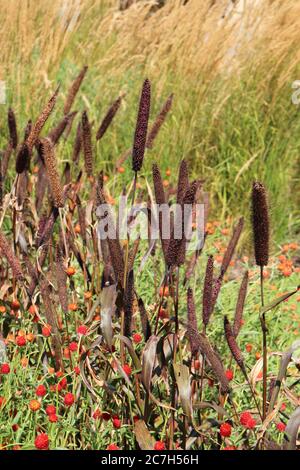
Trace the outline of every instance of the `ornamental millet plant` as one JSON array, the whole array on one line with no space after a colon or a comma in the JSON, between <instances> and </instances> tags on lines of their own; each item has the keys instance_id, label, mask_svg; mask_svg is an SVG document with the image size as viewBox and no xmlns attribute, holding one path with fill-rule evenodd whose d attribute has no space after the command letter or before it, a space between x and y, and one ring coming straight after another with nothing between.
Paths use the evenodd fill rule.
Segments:
<instances>
[{"instance_id":1,"label":"ornamental millet plant","mask_svg":"<svg viewBox=\"0 0 300 470\"><path fill-rule=\"evenodd\" d=\"M256 263L260 268L261 300L261 306L264 307L264 301L263 272L264 266L267 266L269 259L269 214L266 190L263 184L259 182L254 182L252 189L252 219L254 242L255 257ZM267 412L267 328L266 324L265 313L263 312L261 316L261 324L263 339L263 407L262 414L264 420Z\"/></svg>"},{"instance_id":2,"label":"ornamental millet plant","mask_svg":"<svg viewBox=\"0 0 300 470\"><path fill-rule=\"evenodd\" d=\"M64 111L57 121L54 112L59 112L60 90L56 91L24 131L20 126L21 120L11 108L8 112L8 143L3 156L5 198L11 203L1 211L0 251L2 256L0 274L6 288L1 289L0 382L1 416L13 426L7 446L24 444L14 440L19 432L25 444L37 449L62 448L105 448L109 450L143 448L147 450L184 449L230 449L238 447L254 448L263 418L260 408L259 386L254 388L248 365L253 366L256 344L243 350L243 316L249 290L253 296L253 284L248 265L240 264L238 276L241 280L233 301L233 320L224 287L235 288L236 282L226 283L239 246L245 220L241 217L234 226L226 247L228 228L222 233L216 224L207 225L202 247L192 254L187 251L183 220L175 213L169 239L163 237L163 220L160 213L158 221L159 240L154 243L131 239L121 240L117 229L117 237L97 237L98 207L112 201L119 185L127 195L127 170L133 172L132 202L147 200L147 216L151 221L152 201L168 207L175 200L180 209L189 204L192 218L195 204L202 200L206 182L201 178L192 179L193 166L190 158L183 158L179 165L177 183L163 181L162 174L173 174L156 163L154 154L155 140L171 109L173 94L163 103L154 121L150 124L151 85L148 79L143 83L139 101L132 148L126 158L111 165L120 169L107 179L104 153L109 140L109 129L117 119L127 98L121 93L95 126L92 109L82 111L76 97L87 71L85 66L71 86L61 107ZM268 263L268 231L265 226L266 208L265 189L256 182L253 188L253 221L256 262L261 267ZM219 260L213 245L215 240L212 228L222 236L222 256ZM285 409L272 426L276 433L282 432L287 416ZM269 425L263 438L265 447L276 444ZM270 406L278 402L279 380L271 392ZM28 434L21 434L28 424L24 420L27 413L35 427ZM111 209L107 219L109 227L118 228ZM181 238L175 238L175 228L183 228ZM17 171L17 181L11 183L10 174ZM295 290L286 294L276 305L294 294ZM8 155L16 154L10 169ZM125 161L131 154L132 158L128 169ZM147 172L152 165L152 182ZM233 358L227 361L228 350Z\"/></svg>"}]
</instances>

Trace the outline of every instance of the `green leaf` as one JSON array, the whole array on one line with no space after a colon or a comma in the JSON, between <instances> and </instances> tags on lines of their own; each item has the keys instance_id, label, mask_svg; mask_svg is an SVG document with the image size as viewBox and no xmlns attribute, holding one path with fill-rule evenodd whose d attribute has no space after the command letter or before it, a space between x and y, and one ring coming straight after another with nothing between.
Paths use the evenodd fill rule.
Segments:
<instances>
[{"instance_id":1,"label":"green leaf","mask_svg":"<svg viewBox=\"0 0 300 470\"><path fill-rule=\"evenodd\" d=\"M290 297L296 293L297 293L300 288L300 286L298 286L294 291L284 294L281 296L277 298L269 304L261 309L260 311L260 315L262 315L274 308L278 306L281 303L286 300Z\"/></svg>"}]
</instances>

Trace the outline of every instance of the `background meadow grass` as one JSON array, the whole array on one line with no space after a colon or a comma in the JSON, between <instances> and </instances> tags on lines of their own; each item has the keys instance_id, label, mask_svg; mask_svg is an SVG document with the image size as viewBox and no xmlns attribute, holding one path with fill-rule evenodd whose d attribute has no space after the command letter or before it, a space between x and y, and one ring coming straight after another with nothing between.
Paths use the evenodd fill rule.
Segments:
<instances>
[{"instance_id":1,"label":"background meadow grass","mask_svg":"<svg viewBox=\"0 0 300 470\"><path fill-rule=\"evenodd\" d=\"M299 177L299 130L298 107L291 103L292 83L297 80L300 36L299 20L300 6L297 1L262 1L241 7L240 1L231 12L229 0L213 3L190 0L185 6L181 0L168 0L163 8L154 8L155 1L140 1L124 11L119 11L119 2L111 0L35 1L3 0L0 22L1 59L0 80L5 80L7 89L7 104L16 110L20 122L24 127L28 118L34 117L59 82L61 83L61 97L56 110L56 116L61 112L66 91L71 81L85 63L90 67L81 92L74 109L87 108L91 119L97 125L111 102L122 92L126 94L122 107L113 125L97 150L97 166L110 172L121 154L131 146L140 84L146 75L153 83L154 93L152 119L170 92L175 94L173 109L158 138L154 150L149 151L145 163L145 172L149 171L153 161L159 161L162 170L176 166L183 157L188 159L195 174L206 179L206 189L210 192L212 212L224 219L229 215L237 216L248 211L248 195L252 180L258 178L264 181L271 194L273 227L276 242L281 242L286 235L299 228L300 221L299 212L300 192ZM61 146L60 161L69 160L71 153L71 144ZM1 137L6 133L6 120L1 118ZM125 174L131 177L129 167Z\"/></svg>"}]
</instances>

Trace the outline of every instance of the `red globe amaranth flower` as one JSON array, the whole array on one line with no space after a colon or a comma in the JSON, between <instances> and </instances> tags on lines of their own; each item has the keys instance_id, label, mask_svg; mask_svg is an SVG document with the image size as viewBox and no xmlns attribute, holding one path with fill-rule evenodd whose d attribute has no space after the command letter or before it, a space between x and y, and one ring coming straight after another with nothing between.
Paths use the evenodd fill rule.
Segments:
<instances>
[{"instance_id":1,"label":"red globe amaranth flower","mask_svg":"<svg viewBox=\"0 0 300 470\"><path fill-rule=\"evenodd\" d=\"M76 375L80 375L80 368L77 366L75 366L74 369L74 371Z\"/></svg>"},{"instance_id":2,"label":"red globe amaranth flower","mask_svg":"<svg viewBox=\"0 0 300 470\"><path fill-rule=\"evenodd\" d=\"M16 340L16 344L20 347L22 347L26 345L26 337L22 335L23 336L17 336Z\"/></svg>"},{"instance_id":3,"label":"red globe amaranth flower","mask_svg":"<svg viewBox=\"0 0 300 470\"><path fill-rule=\"evenodd\" d=\"M48 450L49 448L49 439L47 434L45 433L40 433L36 438L34 443L37 450Z\"/></svg>"},{"instance_id":4,"label":"red globe amaranth flower","mask_svg":"<svg viewBox=\"0 0 300 470\"><path fill-rule=\"evenodd\" d=\"M3 374L9 374L10 372L10 368L9 364L5 363L3 363L0 368L0 373Z\"/></svg>"},{"instance_id":5,"label":"red globe amaranth flower","mask_svg":"<svg viewBox=\"0 0 300 470\"><path fill-rule=\"evenodd\" d=\"M132 371L131 367L127 364L124 364L123 368L124 372L128 375L126 376L130 376L132 372Z\"/></svg>"},{"instance_id":6,"label":"red globe amaranth flower","mask_svg":"<svg viewBox=\"0 0 300 470\"><path fill-rule=\"evenodd\" d=\"M71 266L67 268L66 271L66 272L69 277L73 276L76 272L75 268Z\"/></svg>"},{"instance_id":7,"label":"red globe amaranth flower","mask_svg":"<svg viewBox=\"0 0 300 470\"><path fill-rule=\"evenodd\" d=\"M113 418L112 423L113 421L113 425L115 429L119 429L121 426L121 420L118 418Z\"/></svg>"},{"instance_id":8,"label":"red globe amaranth flower","mask_svg":"<svg viewBox=\"0 0 300 470\"><path fill-rule=\"evenodd\" d=\"M68 309L71 311L76 311L78 308L77 304L73 303L72 303L68 305Z\"/></svg>"},{"instance_id":9,"label":"red globe amaranth flower","mask_svg":"<svg viewBox=\"0 0 300 470\"><path fill-rule=\"evenodd\" d=\"M66 389L67 385L67 379L64 377L59 381L58 386L59 391L65 389Z\"/></svg>"},{"instance_id":10,"label":"red globe amaranth flower","mask_svg":"<svg viewBox=\"0 0 300 470\"><path fill-rule=\"evenodd\" d=\"M0 396L0 409L1 407L1 406L5 404L6 400L5 397Z\"/></svg>"},{"instance_id":11,"label":"red globe amaranth flower","mask_svg":"<svg viewBox=\"0 0 300 470\"><path fill-rule=\"evenodd\" d=\"M156 441L154 446L154 450L161 451L166 449L165 443L162 441Z\"/></svg>"},{"instance_id":12,"label":"red globe amaranth flower","mask_svg":"<svg viewBox=\"0 0 300 470\"><path fill-rule=\"evenodd\" d=\"M256 425L257 424L255 419L251 417L248 421L246 425L246 428L249 429L253 429Z\"/></svg>"},{"instance_id":13,"label":"red globe amaranth flower","mask_svg":"<svg viewBox=\"0 0 300 470\"><path fill-rule=\"evenodd\" d=\"M109 412L103 412L102 411L101 416L104 421L109 421L111 416Z\"/></svg>"},{"instance_id":14,"label":"red globe amaranth flower","mask_svg":"<svg viewBox=\"0 0 300 470\"><path fill-rule=\"evenodd\" d=\"M53 405L47 405L46 410L45 408L46 413L48 416L53 415L57 414L56 413L56 407Z\"/></svg>"},{"instance_id":15,"label":"red globe amaranth flower","mask_svg":"<svg viewBox=\"0 0 300 470\"><path fill-rule=\"evenodd\" d=\"M222 423L220 427L220 433L222 437L230 437L231 433L231 429L232 429L231 425L228 423Z\"/></svg>"},{"instance_id":16,"label":"red globe amaranth flower","mask_svg":"<svg viewBox=\"0 0 300 470\"><path fill-rule=\"evenodd\" d=\"M116 450L120 450L120 448L115 444L111 444L107 446L106 450L111 450L109 451Z\"/></svg>"},{"instance_id":17,"label":"red globe amaranth flower","mask_svg":"<svg viewBox=\"0 0 300 470\"><path fill-rule=\"evenodd\" d=\"M51 414L50 416L49 414L48 420L49 418L49 422L54 423L58 421L58 418L56 414Z\"/></svg>"},{"instance_id":18,"label":"red globe amaranth flower","mask_svg":"<svg viewBox=\"0 0 300 470\"><path fill-rule=\"evenodd\" d=\"M36 312L37 308L35 305L30 305L29 309L28 310L29 313L34 316L35 314L36 316Z\"/></svg>"},{"instance_id":19,"label":"red globe amaranth flower","mask_svg":"<svg viewBox=\"0 0 300 470\"><path fill-rule=\"evenodd\" d=\"M69 392L65 395L64 400L64 404L67 406L72 406L75 400L75 398L73 394Z\"/></svg>"},{"instance_id":20,"label":"red globe amaranth flower","mask_svg":"<svg viewBox=\"0 0 300 470\"><path fill-rule=\"evenodd\" d=\"M70 352L69 348L64 348L63 353L65 359L69 359L70 357Z\"/></svg>"},{"instance_id":21,"label":"red globe amaranth flower","mask_svg":"<svg viewBox=\"0 0 300 470\"><path fill-rule=\"evenodd\" d=\"M98 409L97 409L93 412L92 417L92 418L96 420L96 419L100 419L101 417L101 411Z\"/></svg>"},{"instance_id":22,"label":"red globe amaranth flower","mask_svg":"<svg viewBox=\"0 0 300 470\"><path fill-rule=\"evenodd\" d=\"M41 406L40 402L37 400L34 399L30 401L29 406L31 410L35 412L39 410Z\"/></svg>"},{"instance_id":23,"label":"red globe amaranth flower","mask_svg":"<svg viewBox=\"0 0 300 470\"><path fill-rule=\"evenodd\" d=\"M51 335L51 327L50 325L46 325L42 327L42 335L45 337L50 337Z\"/></svg>"},{"instance_id":24,"label":"red globe amaranth flower","mask_svg":"<svg viewBox=\"0 0 300 470\"><path fill-rule=\"evenodd\" d=\"M237 447L232 445L233 446L227 446L222 449L222 450L227 451L232 451L237 450Z\"/></svg>"},{"instance_id":25,"label":"red globe amaranth flower","mask_svg":"<svg viewBox=\"0 0 300 470\"><path fill-rule=\"evenodd\" d=\"M136 333L134 335L133 333L132 339L133 337L133 342L137 344L139 344L142 340L142 336L140 334Z\"/></svg>"},{"instance_id":26,"label":"red globe amaranth flower","mask_svg":"<svg viewBox=\"0 0 300 470\"><path fill-rule=\"evenodd\" d=\"M18 424L14 424L12 425L12 429L15 433L19 428Z\"/></svg>"},{"instance_id":27,"label":"red globe amaranth flower","mask_svg":"<svg viewBox=\"0 0 300 470\"><path fill-rule=\"evenodd\" d=\"M36 389L36 395L39 397L44 397L46 395L47 391L45 386L41 384L42 385L39 385Z\"/></svg>"},{"instance_id":28,"label":"red globe amaranth flower","mask_svg":"<svg viewBox=\"0 0 300 470\"><path fill-rule=\"evenodd\" d=\"M77 333L81 335L86 335L86 334L88 330L87 326L85 325L80 325L77 329Z\"/></svg>"},{"instance_id":29,"label":"red globe amaranth flower","mask_svg":"<svg viewBox=\"0 0 300 470\"><path fill-rule=\"evenodd\" d=\"M78 347L78 343L74 341L70 343L69 346L69 350L72 352L76 352Z\"/></svg>"},{"instance_id":30,"label":"red globe amaranth flower","mask_svg":"<svg viewBox=\"0 0 300 470\"><path fill-rule=\"evenodd\" d=\"M281 411L285 411L286 409L286 403L283 402L281 405L280 409Z\"/></svg>"},{"instance_id":31,"label":"red globe amaranth flower","mask_svg":"<svg viewBox=\"0 0 300 470\"><path fill-rule=\"evenodd\" d=\"M226 370L225 374L229 382L230 381L233 379L234 375L232 370L231 369L227 369L229 370Z\"/></svg>"},{"instance_id":32,"label":"red globe amaranth flower","mask_svg":"<svg viewBox=\"0 0 300 470\"><path fill-rule=\"evenodd\" d=\"M244 426L246 426L249 420L252 419L252 416L250 412L246 411L244 412L242 412L240 416L240 424Z\"/></svg>"},{"instance_id":33,"label":"red globe amaranth flower","mask_svg":"<svg viewBox=\"0 0 300 470\"><path fill-rule=\"evenodd\" d=\"M284 432L286 428L286 425L282 422L280 422L276 424L276 427L279 432Z\"/></svg>"}]
</instances>

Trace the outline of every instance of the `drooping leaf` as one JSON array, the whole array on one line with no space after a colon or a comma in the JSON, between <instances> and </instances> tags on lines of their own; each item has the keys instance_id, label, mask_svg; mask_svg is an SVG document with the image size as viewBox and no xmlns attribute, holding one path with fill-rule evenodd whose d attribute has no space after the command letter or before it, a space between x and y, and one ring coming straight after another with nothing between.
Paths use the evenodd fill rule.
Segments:
<instances>
[{"instance_id":1,"label":"drooping leaf","mask_svg":"<svg viewBox=\"0 0 300 470\"><path fill-rule=\"evenodd\" d=\"M116 304L115 305L117 295L116 288L116 284L111 285L103 288L101 292L100 298L101 312L101 322L100 324L102 333L108 346L111 351L112 348L112 343L113 333L112 322L112 318L115 312Z\"/></svg>"},{"instance_id":2,"label":"drooping leaf","mask_svg":"<svg viewBox=\"0 0 300 470\"><path fill-rule=\"evenodd\" d=\"M156 356L157 345L159 341L159 337L152 335L147 342L143 351L142 358L142 381L147 391L149 392L151 387L152 372L155 364Z\"/></svg>"},{"instance_id":3,"label":"drooping leaf","mask_svg":"<svg viewBox=\"0 0 300 470\"><path fill-rule=\"evenodd\" d=\"M282 355L281 361L278 374L276 379L275 386L272 393L271 397L270 402L268 413L272 412L276 402L280 389L283 379L285 378L288 366L292 358L293 353L298 349L300 348L300 339L299 339L294 342L293 343L290 348L285 351Z\"/></svg>"},{"instance_id":4,"label":"drooping leaf","mask_svg":"<svg viewBox=\"0 0 300 470\"><path fill-rule=\"evenodd\" d=\"M116 337L114 338L118 339L123 342L126 346L130 355L137 370L140 370L142 367L141 363L136 353L132 343L130 339L122 335L116 335Z\"/></svg>"},{"instance_id":5,"label":"drooping leaf","mask_svg":"<svg viewBox=\"0 0 300 470\"><path fill-rule=\"evenodd\" d=\"M297 446L297 444L296 446L297 440L298 432L300 424L300 405L291 415L286 427L285 432L285 438L287 439L287 443L284 445L285 450L296 450Z\"/></svg>"},{"instance_id":6,"label":"drooping leaf","mask_svg":"<svg viewBox=\"0 0 300 470\"><path fill-rule=\"evenodd\" d=\"M273 301L264 307L260 310L260 315L262 315L266 313L276 307L281 303L286 300L293 295L299 291L300 287L299 285L296 289L277 298Z\"/></svg>"},{"instance_id":7,"label":"drooping leaf","mask_svg":"<svg viewBox=\"0 0 300 470\"><path fill-rule=\"evenodd\" d=\"M174 364L173 367L180 398L183 410L185 414L188 418L189 423L192 423L193 417L193 412L191 398L191 392L192 394L191 385L190 374L189 369L186 365L180 364Z\"/></svg>"},{"instance_id":8,"label":"drooping leaf","mask_svg":"<svg viewBox=\"0 0 300 470\"><path fill-rule=\"evenodd\" d=\"M134 433L139 446L141 450L152 450L154 449L155 441L154 439L147 428L145 422L141 420L139 420L135 422L134 427Z\"/></svg>"}]
</instances>

